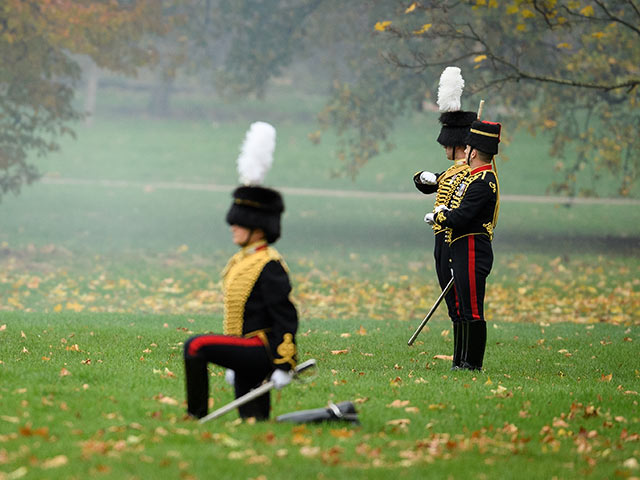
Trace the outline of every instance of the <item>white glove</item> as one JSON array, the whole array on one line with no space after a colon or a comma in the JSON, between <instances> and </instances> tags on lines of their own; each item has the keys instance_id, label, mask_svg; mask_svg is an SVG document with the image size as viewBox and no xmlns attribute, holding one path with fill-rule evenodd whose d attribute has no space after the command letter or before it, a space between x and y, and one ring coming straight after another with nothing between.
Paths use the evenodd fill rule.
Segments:
<instances>
[{"instance_id":1,"label":"white glove","mask_svg":"<svg viewBox=\"0 0 640 480\"><path fill-rule=\"evenodd\" d=\"M434 218L435 214L432 212L430 212L426 214L424 218L424 221L430 225L434 225L435 221Z\"/></svg>"},{"instance_id":2,"label":"white glove","mask_svg":"<svg viewBox=\"0 0 640 480\"><path fill-rule=\"evenodd\" d=\"M436 175L432 173L427 171L423 171L420 175L419 179L422 184L431 185L436 185L437 183L437 179Z\"/></svg>"},{"instance_id":3,"label":"white glove","mask_svg":"<svg viewBox=\"0 0 640 480\"><path fill-rule=\"evenodd\" d=\"M282 388L290 383L292 379L291 373L285 371L280 369L275 369L270 378L270 380L274 383L274 387L278 390L282 389Z\"/></svg>"},{"instance_id":4,"label":"white glove","mask_svg":"<svg viewBox=\"0 0 640 480\"><path fill-rule=\"evenodd\" d=\"M235 373L234 371L230 369L226 369L225 376L225 380L230 386L234 386L235 380Z\"/></svg>"},{"instance_id":5,"label":"white glove","mask_svg":"<svg viewBox=\"0 0 640 480\"><path fill-rule=\"evenodd\" d=\"M445 205L443 204L436 206L434 212L436 214L442 211L448 211L452 210Z\"/></svg>"}]
</instances>

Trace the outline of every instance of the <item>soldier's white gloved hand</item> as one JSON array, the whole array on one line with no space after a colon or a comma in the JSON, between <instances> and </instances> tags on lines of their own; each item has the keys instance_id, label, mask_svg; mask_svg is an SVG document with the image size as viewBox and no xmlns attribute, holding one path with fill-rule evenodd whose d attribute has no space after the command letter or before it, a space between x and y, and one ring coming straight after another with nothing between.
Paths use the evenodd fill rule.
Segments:
<instances>
[{"instance_id":1,"label":"soldier's white gloved hand","mask_svg":"<svg viewBox=\"0 0 640 480\"><path fill-rule=\"evenodd\" d=\"M225 380L230 386L234 386L235 380L235 371L231 370L232 369L227 369L225 373Z\"/></svg>"},{"instance_id":2,"label":"soldier's white gloved hand","mask_svg":"<svg viewBox=\"0 0 640 480\"><path fill-rule=\"evenodd\" d=\"M279 390L290 383L292 379L291 373L285 371L280 369L276 369L271 375L270 380L274 383L274 387Z\"/></svg>"},{"instance_id":3,"label":"soldier's white gloved hand","mask_svg":"<svg viewBox=\"0 0 640 480\"><path fill-rule=\"evenodd\" d=\"M434 225L435 222L434 219L435 214L432 212L430 212L426 214L424 218L424 221L430 225Z\"/></svg>"},{"instance_id":4,"label":"soldier's white gloved hand","mask_svg":"<svg viewBox=\"0 0 640 480\"><path fill-rule=\"evenodd\" d=\"M450 211L450 208L443 204L436 206L434 212L436 214L442 211Z\"/></svg>"},{"instance_id":5,"label":"soldier's white gloved hand","mask_svg":"<svg viewBox=\"0 0 640 480\"><path fill-rule=\"evenodd\" d=\"M420 175L419 179L422 184L431 185L436 185L437 183L437 179L436 175L432 173L427 171L423 171Z\"/></svg>"}]
</instances>

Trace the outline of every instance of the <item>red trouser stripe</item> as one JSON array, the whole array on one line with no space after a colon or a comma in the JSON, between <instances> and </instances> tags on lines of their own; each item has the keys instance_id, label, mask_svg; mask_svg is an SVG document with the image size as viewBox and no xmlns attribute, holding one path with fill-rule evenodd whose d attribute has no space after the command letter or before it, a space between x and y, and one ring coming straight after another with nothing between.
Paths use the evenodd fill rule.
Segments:
<instances>
[{"instance_id":1,"label":"red trouser stripe","mask_svg":"<svg viewBox=\"0 0 640 480\"><path fill-rule=\"evenodd\" d=\"M264 346L262 340L257 336L249 338L223 335L203 335L193 339L190 343L188 349L188 355L192 356L196 355L199 349L206 346L219 345L253 347Z\"/></svg>"},{"instance_id":2,"label":"red trouser stripe","mask_svg":"<svg viewBox=\"0 0 640 480\"><path fill-rule=\"evenodd\" d=\"M477 303L476 285L475 246L475 237L472 235L468 237L468 269L469 281L470 299L472 314L473 319L480 319Z\"/></svg>"}]
</instances>

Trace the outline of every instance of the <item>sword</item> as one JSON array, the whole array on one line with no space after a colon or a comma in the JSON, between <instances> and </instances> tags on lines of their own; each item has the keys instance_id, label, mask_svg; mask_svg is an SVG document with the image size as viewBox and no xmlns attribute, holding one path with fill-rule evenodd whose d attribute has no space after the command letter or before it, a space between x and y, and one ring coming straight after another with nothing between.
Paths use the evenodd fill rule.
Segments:
<instances>
[{"instance_id":1,"label":"sword","mask_svg":"<svg viewBox=\"0 0 640 480\"><path fill-rule=\"evenodd\" d=\"M453 276L448 283L442 291L438 298L430 310L417 329L411 337L408 342L408 346L412 346L415 340L421 331L427 323L443 299L453 287L454 281Z\"/></svg>"},{"instance_id":2,"label":"sword","mask_svg":"<svg viewBox=\"0 0 640 480\"><path fill-rule=\"evenodd\" d=\"M208 421L219 417L238 407L243 405L263 395L273 389L275 385L273 381L268 381L259 386L238 398L207 415L198 420L200 424L204 423ZM294 379L302 372L311 368L315 368L317 363L315 359L310 359L296 366L291 374Z\"/></svg>"}]
</instances>

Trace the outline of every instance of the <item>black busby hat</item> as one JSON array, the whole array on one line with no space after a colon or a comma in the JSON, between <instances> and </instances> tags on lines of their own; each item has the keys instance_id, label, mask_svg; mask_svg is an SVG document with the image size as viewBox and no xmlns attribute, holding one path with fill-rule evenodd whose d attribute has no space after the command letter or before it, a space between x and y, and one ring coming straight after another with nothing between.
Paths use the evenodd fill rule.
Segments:
<instances>
[{"instance_id":1,"label":"black busby hat","mask_svg":"<svg viewBox=\"0 0 640 480\"><path fill-rule=\"evenodd\" d=\"M251 229L260 229L264 231L267 242L272 243L279 239L281 230L280 221L281 215L284 210L284 203L281 195L278 191L260 185L272 164L276 132L273 126L264 122L254 122L247 132L240 154L237 161L240 180L243 185L235 189L233 193L233 202L226 216L227 224L236 225Z\"/></svg>"},{"instance_id":2,"label":"black busby hat","mask_svg":"<svg viewBox=\"0 0 640 480\"><path fill-rule=\"evenodd\" d=\"M445 112L440 115L439 120L442 125L437 141L444 146L449 146L453 147L466 145L466 139L471 125L477 118L476 112L459 111L454 112Z\"/></svg>"},{"instance_id":3,"label":"black busby hat","mask_svg":"<svg viewBox=\"0 0 640 480\"><path fill-rule=\"evenodd\" d=\"M500 141L501 124L492 122L476 120L472 123L466 142L466 144L478 150L491 155L494 155L498 153L498 145Z\"/></svg>"},{"instance_id":4,"label":"black busby hat","mask_svg":"<svg viewBox=\"0 0 640 480\"><path fill-rule=\"evenodd\" d=\"M284 210L284 205L282 197L278 191L266 187L258 186L239 186L233 193L233 202L227 214L226 219L227 223L231 225L239 225L250 229L254 229L258 228L263 230L268 243L274 243L280 236L281 227L280 222L281 215Z\"/></svg>"},{"instance_id":5,"label":"black busby hat","mask_svg":"<svg viewBox=\"0 0 640 480\"><path fill-rule=\"evenodd\" d=\"M437 103L441 114L438 121L442 124L437 140L441 145L451 147L462 146L466 145L466 139L469 127L473 121L477 119L477 114L473 112L461 111L461 97L464 86L464 80L462 77L460 68L452 66L448 66L442 73L440 77L439 83Z\"/></svg>"}]
</instances>

